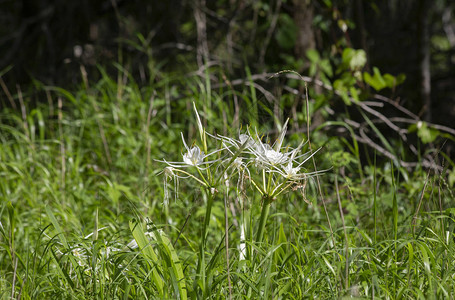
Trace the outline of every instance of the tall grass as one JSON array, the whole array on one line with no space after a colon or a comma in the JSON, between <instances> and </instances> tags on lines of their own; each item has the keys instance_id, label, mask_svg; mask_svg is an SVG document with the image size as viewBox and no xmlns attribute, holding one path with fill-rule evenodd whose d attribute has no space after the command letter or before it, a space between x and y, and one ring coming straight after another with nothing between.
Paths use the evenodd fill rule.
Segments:
<instances>
[{"instance_id":1,"label":"tall grass","mask_svg":"<svg viewBox=\"0 0 455 300\"><path fill-rule=\"evenodd\" d=\"M306 179L304 188L273 194L273 184L279 184L280 179L260 170L245 172L228 168L247 146L241 144L224 166L220 163L212 169L187 167L183 169L202 181L191 180L185 175L166 177L162 160L180 162L187 151L182 142L181 133L190 149L198 144L206 154L223 144L222 140L212 139L207 134L239 139L239 132L257 133L263 143L281 138L285 109L276 114L260 106L261 99L252 82L239 89L213 88L208 70L203 78L169 76L145 88L140 88L126 70L119 69L127 80L120 84L101 69L102 79L95 83L86 83L74 92L57 87L39 87L41 96L48 98L48 105L24 106L22 112L3 109L0 116L0 222L0 292L2 298L41 299L65 298L184 299L230 298L235 299L372 298L407 299L454 298L454 197L446 169L441 172L405 169L394 162L361 164L358 143L325 135L320 128L310 133L313 150L325 145L314 157L318 170L329 169L319 175L321 195L314 177ZM309 137L303 132L289 130L282 138L284 152L296 148ZM315 170L310 163L302 166L308 174ZM331 230L323 208L321 194L325 201ZM224 168L229 178L215 176ZM298 120L290 120L288 126L298 128ZM213 160L225 158L222 153L214 153ZM303 153L310 150L307 144L302 146ZM199 120L193 108L193 102L199 113ZM25 92L23 103L30 103Z\"/></svg>"}]
</instances>

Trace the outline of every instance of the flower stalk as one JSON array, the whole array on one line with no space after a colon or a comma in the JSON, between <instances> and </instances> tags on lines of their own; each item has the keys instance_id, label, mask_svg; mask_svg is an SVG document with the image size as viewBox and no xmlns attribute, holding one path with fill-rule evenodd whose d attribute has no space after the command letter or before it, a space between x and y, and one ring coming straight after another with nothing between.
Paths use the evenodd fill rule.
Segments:
<instances>
[{"instance_id":1,"label":"flower stalk","mask_svg":"<svg viewBox=\"0 0 455 300\"><path fill-rule=\"evenodd\" d=\"M270 206L274 199L266 195L263 199L262 207L260 216L258 229L256 237L256 242L260 244L263 240L264 231L265 227L268 217L270 209Z\"/></svg>"}]
</instances>

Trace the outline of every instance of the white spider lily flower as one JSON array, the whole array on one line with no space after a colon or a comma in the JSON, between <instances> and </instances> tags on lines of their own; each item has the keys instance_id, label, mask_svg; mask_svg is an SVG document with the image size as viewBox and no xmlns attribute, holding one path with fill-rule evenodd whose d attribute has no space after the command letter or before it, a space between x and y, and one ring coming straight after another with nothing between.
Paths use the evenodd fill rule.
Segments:
<instances>
[{"instance_id":1,"label":"white spider lily flower","mask_svg":"<svg viewBox=\"0 0 455 300\"><path fill-rule=\"evenodd\" d=\"M252 137L246 134L240 134L239 136L239 140L241 145L245 144L246 148L256 147L257 145L257 144Z\"/></svg>"},{"instance_id":2,"label":"white spider lily flower","mask_svg":"<svg viewBox=\"0 0 455 300\"><path fill-rule=\"evenodd\" d=\"M183 162L188 165L197 166L203 163L205 158L204 152L200 150L200 148L196 145L191 148L188 147L186 143L183 134L181 132L182 140L187 151L187 153L183 154Z\"/></svg>"},{"instance_id":3,"label":"white spider lily flower","mask_svg":"<svg viewBox=\"0 0 455 300\"><path fill-rule=\"evenodd\" d=\"M183 155L183 162L189 165L196 166L201 165L204 161L205 156L203 150L202 152L198 146L194 146L190 149L188 149L188 152Z\"/></svg>"},{"instance_id":4,"label":"white spider lily flower","mask_svg":"<svg viewBox=\"0 0 455 300\"><path fill-rule=\"evenodd\" d=\"M305 174L299 174L300 168L301 167L297 167L293 168L292 163L288 163L283 169L286 178L289 179L294 180L298 180L303 179L301 175L305 176Z\"/></svg>"},{"instance_id":5,"label":"white spider lily flower","mask_svg":"<svg viewBox=\"0 0 455 300\"><path fill-rule=\"evenodd\" d=\"M196 145L191 148L188 147L183 136L183 132L182 134L181 132L182 140L187 151L188 152L183 155L183 160L184 164L191 166L194 166L199 168L199 166L213 163L219 161L219 159L214 160L210 161L205 161L206 158L210 156L223 150L224 149L219 149L212 152L206 155L204 153L200 148Z\"/></svg>"},{"instance_id":6,"label":"white spider lily flower","mask_svg":"<svg viewBox=\"0 0 455 300\"><path fill-rule=\"evenodd\" d=\"M191 167L193 166L199 168L204 165L207 165L219 161L219 159L214 160L210 161L205 161L207 157L212 155L223 150L223 149L216 150L206 155L200 148L196 145L190 148L186 143L184 137L182 132L181 134L185 149L188 151L182 155L184 161L180 162L169 162L164 159L158 162L163 162L174 169L171 170L176 172L178 168L185 167Z\"/></svg>"},{"instance_id":7,"label":"white spider lily flower","mask_svg":"<svg viewBox=\"0 0 455 300\"><path fill-rule=\"evenodd\" d=\"M262 143L263 142L257 141L255 146L248 149L255 158L254 159L255 163L259 168L268 169L285 164L289 162L289 153L285 153L278 151L274 150L270 145Z\"/></svg>"},{"instance_id":8,"label":"white spider lily flower","mask_svg":"<svg viewBox=\"0 0 455 300\"><path fill-rule=\"evenodd\" d=\"M279 136L272 146L266 143L262 143L261 139L256 131L256 140L249 135L244 134L240 136L240 140L247 143L247 147L249 151L255 158L256 166L266 169L273 167L287 164L290 160L289 157L293 157L297 151L285 152L281 152L282 146L287 129L288 119L287 119L282 128Z\"/></svg>"},{"instance_id":9,"label":"white spider lily flower","mask_svg":"<svg viewBox=\"0 0 455 300\"><path fill-rule=\"evenodd\" d=\"M312 176L313 175L317 175L323 171L314 172L308 173L299 173L303 164L316 154L320 149L317 150L310 154L308 153L303 154L297 157L295 157L297 150L301 148L302 143L300 146L291 152L291 156L289 160L289 163L285 165L280 168L276 167L269 172L274 172L280 174L285 178L289 180L296 181L302 180ZM308 155L306 158L295 167L293 167L293 163L299 158L306 155Z\"/></svg>"},{"instance_id":10,"label":"white spider lily flower","mask_svg":"<svg viewBox=\"0 0 455 300\"><path fill-rule=\"evenodd\" d=\"M235 158L235 159L232 164L236 169L240 169L244 167L243 159L239 157Z\"/></svg>"},{"instance_id":11,"label":"white spider lily flower","mask_svg":"<svg viewBox=\"0 0 455 300\"><path fill-rule=\"evenodd\" d=\"M172 167L165 167L163 172L164 172L166 178L174 178L172 177L176 176L173 170L175 169Z\"/></svg>"},{"instance_id":12,"label":"white spider lily flower","mask_svg":"<svg viewBox=\"0 0 455 300\"><path fill-rule=\"evenodd\" d=\"M272 165L280 165L286 163L288 160L288 155L285 154L274 150L275 149L266 149L263 154L262 156Z\"/></svg>"}]
</instances>

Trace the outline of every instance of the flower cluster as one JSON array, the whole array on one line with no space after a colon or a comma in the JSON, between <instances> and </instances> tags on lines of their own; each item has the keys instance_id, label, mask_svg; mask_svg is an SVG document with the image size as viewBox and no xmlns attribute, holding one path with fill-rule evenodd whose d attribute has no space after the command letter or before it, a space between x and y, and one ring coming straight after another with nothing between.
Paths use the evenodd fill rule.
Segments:
<instances>
[{"instance_id":1,"label":"flower cluster","mask_svg":"<svg viewBox=\"0 0 455 300\"><path fill-rule=\"evenodd\" d=\"M307 172L303 166L316 152L303 152L306 143L302 141L296 148L284 147L283 143L287 132L288 119L283 125L277 138L273 144L269 143L267 138L259 135L255 129L248 128L236 138L210 134L205 131L195 105L193 105L196 117L200 140L200 145L193 144L189 147L182 133L181 135L185 150L182 154L182 160L176 162L160 161L167 165L164 169L165 178L164 207L168 209L169 194L168 187L169 181L174 181L175 193L177 199L179 179L192 179L204 187L207 194L206 212L201 234L200 253L200 260L202 261L211 214L212 205L218 191L224 191L225 210L227 215L227 201L230 189L230 181L237 177L237 187L236 192L238 201L243 211L244 199L248 191L244 186L248 183L259 192L262 199L261 212L256 229L255 242L262 242L271 203L276 200L279 195L288 190L300 190L304 201L308 202L305 198L305 189L308 178L316 176L319 172ZM238 246L240 260L244 260L252 252L246 241L245 230L246 223L240 219L240 242ZM209 144L215 145L214 150L209 150Z\"/></svg>"},{"instance_id":2,"label":"flower cluster","mask_svg":"<svg viewBox=\"0 0 455 300\"><path fill-rule=\"evenodd\" d=\"M255 131L252 135L250 127L243 133L239 134L238 139L219 135L208 134L202 126L198 112L194 106L200 136L202 143L201 147L196 145L188 146L183 135L182 140L186 151L182 155L182 161L176 162L161 161L167 165L164 171L165 175L165 190L169 180L174 180L177 185L180 178L192 178L205 187L213 191L222 182L226 182L222 178L229 173L241 172L248 174L248 178L254 187L265 197L274 198L289 188L299 188L304 189L306 181L309 177L317 175L316 171L308 174L302 166L317 152L301 153L306 143L302 141L297 148L283 147L283 143L287 131L288 119L284 124L275 142L271 145ZM208 152L207 137L211 139L218 149ZM251 172L257 174L262 172L262 176L251 176ZM169 193L165 191L165 203L167 201Z\"/></svg>"}]
</instances>

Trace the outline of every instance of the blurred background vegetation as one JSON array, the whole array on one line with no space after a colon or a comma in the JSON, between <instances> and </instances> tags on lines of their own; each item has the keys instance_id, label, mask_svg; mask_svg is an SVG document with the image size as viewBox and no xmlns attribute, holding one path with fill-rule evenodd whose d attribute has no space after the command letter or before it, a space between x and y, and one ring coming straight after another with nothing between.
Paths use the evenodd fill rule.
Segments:
<instances>
[{"instance_id":1,"label":"blurred background vegetation","mask_svg":"<svg viewBox=\"0 0 455 300\"><path fill-rule=\"evenodd\" d=\"M24 93L32 106L40 102L48 102L38 86L59 86L70 90L77 89L81 82L96 82L106 73L116 77L120 65L139 86L149 86L161 81L169 74L203 74L205 68L218 67L218 74L212 74L211 80L219 85L241 85L245 83L234 80L250 78L260 84L266 92L259 99L279 98L282 93L292 91L297 97L288 100L286 115L296 111L296 98L301 98L303 90L289 75L274 81L266 80L270 75L281 70L294 70L308 77L311 98L316 99L313 114L315 126L327 119L319 108L326 107L325 111L332 115L345 114L351 97L362 100L372 99L375 92L383 95L396 106L391 110L384 109L382 113L388 118L397 116L396 107L408 109L412 114L412 120L422 120L452 127L455 116L455 3L447 0L382 1L340 0L311 1L307 0L283 0L257 1L243 0L131 1L115 0L93 1L60 1L2 0L0 6L0 71L2 87L0 97L0 106L16 109L19 105L19 94ZM409 130L420 130L419 136L427 136L423 143L435 141L437 129L430 131L420 126ZM447 145L448 154L454 154L451 146ZM286 107L286 100L278 105ZM409 127L409 120L402 124ZM396 128L387 128L396 132Z\"/></svg>"}]
</instances>

